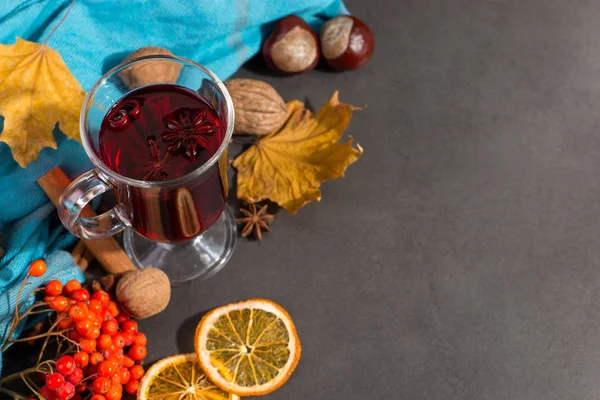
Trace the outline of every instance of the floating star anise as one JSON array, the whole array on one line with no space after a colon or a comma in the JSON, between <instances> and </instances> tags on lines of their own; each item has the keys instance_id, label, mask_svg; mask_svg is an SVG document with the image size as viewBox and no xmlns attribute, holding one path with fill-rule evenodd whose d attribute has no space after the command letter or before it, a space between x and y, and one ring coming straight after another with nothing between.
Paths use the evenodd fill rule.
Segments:
<instances>
[{"instance_id":1,"label":"floating star anise","mask_svg":"<svg viewBox=\"0 0 600 400\"><path fill-rule=\"evenodd\" d=\"M167 180L169 171L167 167L168 165L168 159L170 154L169 150L162 158L160 149L157 144L154 135L147 138L147 143L149 147L150 155L152 159L149 166L145 167L144 169L146 172L142 180L148 181Z\"/></svg>"},{"instance_id":2,"label":"floating star anise","mask_svg":"<svg viewBox=\"0 0 600 400\"><path fill-rule=\"evenodd\" d=\"M245 224L241 234L243 237L247 237L252 232L255 238L262 241L262 231L271 231L268 225L274 222L275 216L267 213L267 205L262 206L258 211L255 204L249 204L247 209L243 208L240 208L240 212L246 216L244 217L236 219L238 224Z\"/></svg>"},{"instance_id":3,"label":"floating star anise","mask_svg":"<svg viewBox=\"0 0 600 400\"><path fill-rule=\"evenodd\" d=\"M162 138L168 144L168 152L176 152L180 150L184 150L186 157L191 160L195 160L199 151L198 147L206 148L210 142L208 136L215 132L215 127L214 123L206 119L207 115L207 108L202 108L192 120L191 116L194 109L186 108L182 108L178 113L178 118L176 118L174 113L172 118L168 118L164 122L166 130L160 134Z\"/></svg>"}]
</instances>

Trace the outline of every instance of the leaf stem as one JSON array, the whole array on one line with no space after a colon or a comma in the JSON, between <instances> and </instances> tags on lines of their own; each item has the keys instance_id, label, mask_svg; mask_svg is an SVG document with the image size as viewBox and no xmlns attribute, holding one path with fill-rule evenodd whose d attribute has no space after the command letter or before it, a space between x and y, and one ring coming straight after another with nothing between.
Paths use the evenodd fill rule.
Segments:
<instances>
[{"instance_id":1,"label":"leaf stem","mask_svg":"<svg viewBox=\"0 0 600 400\"><path fill-rule=\"evenodd\" d=\"M42 45L46 45L46 44L49 39L55 32L63 23L73 7L75 2L75 0L71 0L71 3L68 8L66 12L58 23L46 37Z\"/></svg>"}]
</instances>

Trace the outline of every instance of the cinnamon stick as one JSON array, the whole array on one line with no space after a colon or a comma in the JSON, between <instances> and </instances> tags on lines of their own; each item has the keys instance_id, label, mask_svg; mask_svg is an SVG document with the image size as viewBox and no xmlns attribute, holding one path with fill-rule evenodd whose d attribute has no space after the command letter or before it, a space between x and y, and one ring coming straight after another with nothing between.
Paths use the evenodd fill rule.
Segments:
<instances>
[{"instance_id":1,"label":"cinnamon stick","mask_svg":"<svg viewBox=\"0 0 600 400\"><path fill-rule=\"evenodd\" d=\"M94 258L93 254L87 247L81 257L77 263L81 270L84 271L86 270L91 262Z\"/></svg>"},{"instance_id":2,"label":"cinnamon stick","mask_svg":"<svg viewBox=\"0 0 600 400\"><path fill-rule=\"evenodd\" d=\"M134 265L114 238L104 238L106 239L88 240L81 239L92 255L96 258L107 272L113 274L118 274L126 271L135 269ZM38 183L52 202L56 205L60 196L71 182L60 167L56 167L37 180ZM92 217L96 215L94 211L88 205L82 210L81 217Z\"/></svg>"},{"instance_id":3,"label":"cinnamon stick","mask_svg":"<svg viewBox=\"0 0 600 400\"><path fill-rule=\"evenodd\" d=\"M71 252L72 257L73 257L75 263L78 264L80 260L82 255L87 249L87 248L85 244L81 238L76 244Z\"/></svg>"}]
</instances>

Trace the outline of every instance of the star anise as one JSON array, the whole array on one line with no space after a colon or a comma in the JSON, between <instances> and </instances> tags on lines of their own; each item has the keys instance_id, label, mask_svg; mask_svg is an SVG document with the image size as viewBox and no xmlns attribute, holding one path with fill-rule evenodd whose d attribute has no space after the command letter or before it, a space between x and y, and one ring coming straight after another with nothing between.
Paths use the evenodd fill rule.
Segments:
<instances>
[{"instance_id":1,"label":"star anise","mask_svg":"<svg viewBox=\"0 0 600 400\"><path fill-rule=\"evenodd\" d=\"M146 172L142 180L149 181L156 181L160 180L164 181L167 180L169 171L168 166L168 159L170 154L169 150L162 158L161 154L160 149L157 144L154 136L149 136L147 142L149 149L150 155L152 159L149 166L145 167L144 169Z\"/></svg>"},{"instance_id":2,"label":"star anise","mask_svg":"<svg viewBox=\"0 0 600 400\"><path fill-rule=\"evenodd\" d=\"M268 225L274 222L275 216L267 213L267 205L262 206L258 211L255 204L248 204L248 209L240 208L240 212L246 216L244 217L236 219L238 224L245 224L241 234L243 237L247 237L252 232L255 238L262 241L262 231L271 231Z\"/></svg>"},{"instance_id":3,"label":"star anise","mask_svg":"<svg viewBox=\"0 0 600 400\"><path fill-rule=\"evenodd\" d=\"M210 142L208 136L215 132L215 126L212 121L206 120L207 112L206 108L201 109L196 116L192 119L191 115L193 110L189 108L182 108L178 113L178 118L173 114L171 118L166 119L164 122L166 130L160 134L162 138L168 144L168 152L176 152L180 150L184 150L186 157L191 160L195 160L199 151L198 147L206 148Z\"/></svg>"}]
</instances>

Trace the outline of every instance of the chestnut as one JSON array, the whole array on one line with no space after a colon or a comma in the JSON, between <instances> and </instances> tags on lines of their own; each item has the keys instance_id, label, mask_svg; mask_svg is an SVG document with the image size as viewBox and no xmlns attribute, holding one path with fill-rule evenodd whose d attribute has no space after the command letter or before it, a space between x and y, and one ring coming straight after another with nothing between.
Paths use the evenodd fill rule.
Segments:
<instances>
[{"instance_id":1,"label":"chestnut","mask_svg":"<svg viewBox=\"0 0 600 400\"><path fill-rule=\"evenodd\" d=\"M357 69L366 63L372 56L374 49L374 38L370 28L359 19L353 16L338 16L326 22L322 27L320 33L321 50L323 57L328 65L333 68L343 70L350 70Z\"/></svg>"},{"instance_id":2,"label":"chestnut","mask_svg":"<svg viewBox=\"0 0 600 400\"><path fill-rule=\"evenodd\" d=\"M304 72L315 68L320 59L319 40L317 35L310 25L301 18L295 15L288 15L277 22L274 27L273 31L265 41L262 46L262 55L267 65L273 70L289 74L294 74Z\"/></svg>"}]
</instances>

